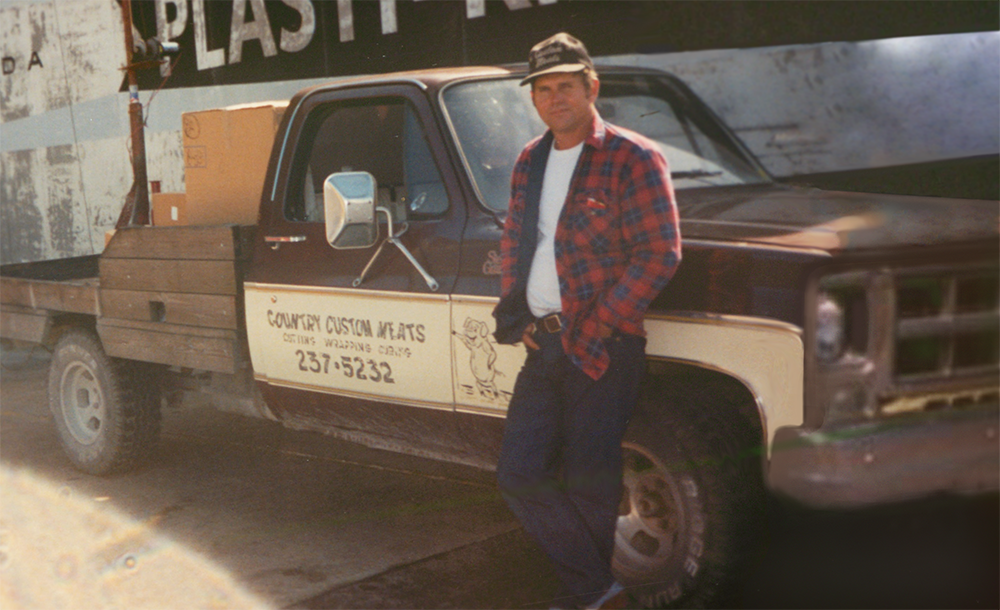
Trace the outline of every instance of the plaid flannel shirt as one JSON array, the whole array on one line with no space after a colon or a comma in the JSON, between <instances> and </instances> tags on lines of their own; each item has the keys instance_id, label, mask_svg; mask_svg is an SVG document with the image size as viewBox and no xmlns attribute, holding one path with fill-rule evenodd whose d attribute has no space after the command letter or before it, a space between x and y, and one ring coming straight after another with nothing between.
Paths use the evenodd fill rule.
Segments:
<instances>
[{"instance_id":1,"label":"plaid flannel shirt","mask_svg":"<svg viewBox=\"0 0 1000 610\"><path fill-rule=\"evenodd\" d=\"M644 336L643 317L650 303L671 279L681 259L679 219L667 163L656 144L639 134L608 124L595 114L591 133L586 140L573 176L555 236L555 253L565 328L561 339L570 360L593 379L601 378L611 359L598 330L601 322L624 333ZM529 176L532 171L544 172L544 161L553 138L550 132L530 142L521 153L513 170L510 203L501 242L502 267L501 304L519 286L523 291L534 252L534 227L527 248L521 248L527 207L540 205L529 193ZM544 152L542 167L532 167L531 160ZM519 332L507 336L508 342L515 342L521 338ZM537 212L526 217L537 219Z\"/></svg>"}]
</instances>

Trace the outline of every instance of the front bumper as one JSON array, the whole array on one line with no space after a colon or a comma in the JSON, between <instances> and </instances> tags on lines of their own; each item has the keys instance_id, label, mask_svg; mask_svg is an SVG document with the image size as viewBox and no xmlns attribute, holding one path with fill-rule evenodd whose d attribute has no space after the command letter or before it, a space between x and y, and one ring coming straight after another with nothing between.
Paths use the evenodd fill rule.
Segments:
<instances>
[{"instance_id":1,"label":"front bumper","mask_svg":"<svg viewBox=\"0 0 1000 610\"><path fill-rule=\"evenodd\" d=\"M783 428L776 431L768 475L769 486L776 492L813 508L845 508L905 500L940 492L970 494L1000 490L1000 405L980 405L975 409L915 414L878 421L809 430L798 428Z\"/></svg>"}]
</instances>

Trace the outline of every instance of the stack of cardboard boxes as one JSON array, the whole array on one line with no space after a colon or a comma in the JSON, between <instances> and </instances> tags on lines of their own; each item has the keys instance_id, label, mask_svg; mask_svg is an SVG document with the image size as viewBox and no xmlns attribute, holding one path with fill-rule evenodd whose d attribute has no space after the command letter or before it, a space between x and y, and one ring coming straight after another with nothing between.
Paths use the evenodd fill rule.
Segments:
<instances>
[{"instance_id":1,"label":"stack of cardboard boxes","mask_svg":"<svg viewBox=\"0 0 1000 610\"><path fill-rule=\"evenodd\" d=\"M288 102L266 102L184 113L182 117L186 193L154 193L151 197L153 224L158 226L227 224L256 225L262 188L275 134Z\"/></svg>"}]
</instances>

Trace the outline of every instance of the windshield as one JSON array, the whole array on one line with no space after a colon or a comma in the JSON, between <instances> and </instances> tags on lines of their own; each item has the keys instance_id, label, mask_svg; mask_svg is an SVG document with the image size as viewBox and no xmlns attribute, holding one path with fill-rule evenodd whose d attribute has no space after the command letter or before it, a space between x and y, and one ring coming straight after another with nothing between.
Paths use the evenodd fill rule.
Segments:
<instances>
[{"instance_id":1,"label":"windshield","mask_svg":"<svg viewBox=\"0 0 1000 610\"><path fill-rule=\"evenodd\" d=\"M768 180L766 176L697 100L666 78L652 75L602 75L600 93L596 106L602 117L610 123L636 131L655 141L668 160L675 189L762 183ZM494 210L505 211L508 204L510 178L516 158L526 143L546 130L532 106L529 87L519 87L519 78L460 83L446 89L443 95L444 104L472 179L486 205Z\"/></svg>"}]
</instances>

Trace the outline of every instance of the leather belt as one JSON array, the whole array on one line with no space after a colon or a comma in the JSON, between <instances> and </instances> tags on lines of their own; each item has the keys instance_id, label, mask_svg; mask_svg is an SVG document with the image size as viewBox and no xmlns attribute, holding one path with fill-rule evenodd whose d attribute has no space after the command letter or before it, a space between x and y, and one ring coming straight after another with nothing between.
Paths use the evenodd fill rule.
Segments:
<instances>
[{"instance_id":1,"label":"leather belt","mask_svg":"<svg viewBox=\"0 0 1000 610\"><path fill-rule=\"evenodd\" d=\"M542 332L551 334L560 333L563 327L560 313L554 313L547 316L537 319L535 323L536 332Z\"/></svg>"}]
</instances>

